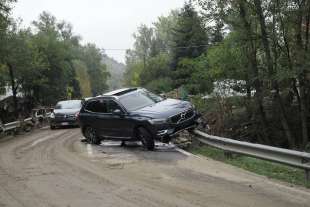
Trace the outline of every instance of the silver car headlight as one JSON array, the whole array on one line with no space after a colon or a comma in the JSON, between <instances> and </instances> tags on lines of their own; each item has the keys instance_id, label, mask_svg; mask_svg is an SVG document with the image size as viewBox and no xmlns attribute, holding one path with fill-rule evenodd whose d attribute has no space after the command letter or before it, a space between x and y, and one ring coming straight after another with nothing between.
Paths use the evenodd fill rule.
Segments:
<instances>
[{"instance_id":1,"label":"silver car headlight","mask_svg":"<svg viewBox=\"0 0 310 207\"><path fill-rule=\"evenodd\" d=\"M55 118L55 114L53 113L51 113L50 118L54 119Z\"/></svg>"},{"instance_id":2,"label":"silver car headlight","mask_svg":"<svg viewBox=\"0 0 310 207\"><path fill-rule=\"evenodd\" d=\"M163 124L168 123L167 119L152 119L148 120L149 123L157 125L158 124Z\"/></svg>"}]
</instances>

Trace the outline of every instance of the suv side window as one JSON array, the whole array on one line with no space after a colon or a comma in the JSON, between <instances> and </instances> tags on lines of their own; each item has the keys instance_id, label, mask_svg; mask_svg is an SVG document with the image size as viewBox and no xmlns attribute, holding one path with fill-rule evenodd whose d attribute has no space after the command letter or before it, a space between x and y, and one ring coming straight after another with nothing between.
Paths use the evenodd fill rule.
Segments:
<instances>
[{"instance_id":1,"label":"suv side window","mask_svg":"<svg viewBox=\"0 0 310 207\"><path fill-rule=\"evenodd\" d=\"M113 111L115 111L117 109L121 110L122 111L123 111L121 107L116 102L112 100L110 100L109 99L108 104L109 102L108 113L113 113Z\"/></svg>"},{"instance_id":2,"label":"suv side window","mask_svg":"<svg viewBox=\"0 0 310 207\"><path fill-rule=\"evenodd\" d=\"M86 105L85 109L92 112L101 113L107 113L108 111L107 101L103 100L95 100L90 102Z\"/></svg>"}]
</instances>

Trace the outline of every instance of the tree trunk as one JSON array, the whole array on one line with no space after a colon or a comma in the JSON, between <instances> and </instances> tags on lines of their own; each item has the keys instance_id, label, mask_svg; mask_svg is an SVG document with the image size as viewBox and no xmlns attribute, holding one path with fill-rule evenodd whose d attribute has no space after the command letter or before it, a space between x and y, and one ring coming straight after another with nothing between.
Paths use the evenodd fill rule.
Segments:
<instances>
[{"instance_id":1,"label":"tree trunk","mask_svg":"<svg viewBox=\"0 0 310 207\"><path fill-rule=\"evenodd\" d=\"M288 65L291 71L293 71L293 65L291 56L290 47L287 38L287 34L285 30L284 23L281 14L279 14L280 21L281 25L282 34L286 52L288 63ZM296 77L291 79L292 83L292 88L294 92L297 99L299 112L301 118L300 118L301 120L305 118L303 116L305 109L305 107L302 107L302 103L299 90L298 89L299 86L297 86L297 81ZM295 140L295 145L298 146L304 141L300 140ZM277 2L279 9L279 0ZM306 38L308 38L308 34L306 34ZM301 121L301 125L303 125L303 121ZM307 51L307 46L306 46L305 48ZM307 45L307 42L306 40L306 45ZM300 38L300 37L301 36L297 37ZM307 21L309 20L308 18ZM303 133L305 133L304 131ZM309 15L308 16L309 18Z\"/></svg>"},{"instance_id":2,"label":"tree trunk","mask_svg":"<svg viewBox=\"0 0 310 207\"><path fill-rule=\"evenodd\" d=\"M309 41L309 37L310 21L310 3L309 1L308 6L306 20L306 26L305 41L305 51L309 50L308 49Z\"/></svg>"},{"instance_id":3,"label":"tree trunk","mask_svg":"<svg viewBox=\"0 0 310 207\"><path fill-rule=\"evenodd\" d=\"M301 71L298 76L299 85L300 99L300 109L301 109L300 113L302 132L302 146L303 150L306 146L308 142L308 125L307 120L308 114L306 88L306 73L305 68L304 68L307 51L308 50L307 46L303 47L302 31L303 23L303 10L305 5L305 1L302 1L299 5L298 13L297 15L296 42L298 51L302 51L304 49L304 53L299 53L302 57L297 59L299 60L299 61L297 66L301 68ZM308 39L309 37L307 33L309 31L306 31L306 36ZM306 44L308 44L307 40L305 40ZM309 16L309 14L306 15Z\"/></svg>"},{"instance_id":4,"label":"tree trunk","mask_svg":"<svg viewBox=\"0 0 310 207\"><path fill-rule=\"evenodd\" d=\"M287 39L287 35L285 29L283 19L281 15L282 14L277 15L279 16L281 27L282 35L285 47L288 63L289 68L292 72L293 70L293 66L292 62L290 49L289 44ZM300 107L300 97L298 89L296 83L296 78L293 78L291 79L292 83L292 88L297 98L298 103L299 107L299 111L301 110ZM277 2L278 8L279 10L279 0Z\"/></svg>"},{"instance_id":5,"label":"tree trunk","mask_svg":"<svg viewBox=\"0 0 310 207\"><path fill-rule=\"evenodd\" d=\"M18 108L17 104L18 106L17 99L17 88L15 80L14 71L13 66L12 65L8 63L7 66L8 66L10 79L11 84L11 88L13 96L13 100L14 114L16 120L18 117Z\"/></svg>"},{"instance_id":6,"label":"tree trunk","mask_svg":"<svg viewBox=\"0 0 310 207\"><path fill-rule=\"evenodd\" d=\"M294 138L290 129L284 105L281 97L279 93L279 86L277 81L274 77L275 72L274 72L272 56L271 55L270 46L268 38L265 19L261 5L261 0L254 0L255 8L256 8L256 12L258 16L261 30L261 36L265 54L266 56L266 60L269 77L271 79L272 83L272 88L274 89L275 93L275 100L280 110L280 117L281 123L285 133L286 137L291 148L295 148L295 138Z\"/></svg>"},{"instance_id":7,"label":"tree trunk","mask_svg":"<svg viewBox=\"0 0 310 207\"><path fill-rule=\"evenodd\" d=\"M247 79L246 84L246 100L245 98L246 105L245 103L246 107L246 108L248 119L250 119L252 114L251 105L251 87L249 82Z\"/></svg>"},{"instance_id":8,"label":"tree trunk","mask_svg":"<svg viewBox=\"0 0 310 207\"><path fill-rule=\"evenodd\" d=\"M249 58L250 65L249 76L253 82L254 87L256 91L255 97L255 101L257 105L257 109L263 129L262 130L263 138L260 138L263 143L267 144L271 144L271 141L267 132L268 128L268 126L264 109L263 104L263 93L261 84L261 80L259 78L257 63L256 54L256 48L255 48L252 36L252 32L250 23L248 21L246 14L245 1L243 0L239 0L238 2L239 12L240 18L241 18L247 39L249 50L250 57Z\"/></svg>"},{"instance_id":9,"label":"tree trunk","mask_svg":"<svg viewBox=\"0 0 310 207\"><path fill-rule=\"evenodd\" d=\"M302 142L302 147L305 148L309 141L308 122L307 117L308 119L308 109L307 98L306 87L307 89L306 83L307 81L305 75L306 77L306 74L303 69L302 78L302 80L300 84L300 91L301 109L302 133L303 137ZM306 60L306 55L308 52L309 37L310 17L310 3L308 0L308 7L306 17L306 23L305 42L305 52L304 54Z\"/></svg>"},{"instance_id":10,"label":"tree trunk","mask_svg":"<svg viewBox=\"0 0 310 207\"><path fill-rule=\"evenodd\" d=\"M305 85L304 80L301 80L300 78L300 98L301 104L300 108L301 108L300 114L301 116L302 134L302 148L304 149L306 146L308 142L308 126L307 121L308 111L306 103L307 103L307 99L305 91Z\"/></svg>"}]
</instances>

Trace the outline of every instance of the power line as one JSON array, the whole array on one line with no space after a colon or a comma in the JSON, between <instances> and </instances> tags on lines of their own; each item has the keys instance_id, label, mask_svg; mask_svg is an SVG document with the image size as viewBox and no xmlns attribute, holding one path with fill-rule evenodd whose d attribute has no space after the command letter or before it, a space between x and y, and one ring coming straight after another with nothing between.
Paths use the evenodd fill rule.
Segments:
<instances>
[{"instance_id":1,"label":"power line","mask_svg":"<svg viewBox=\"0 0 310 207\"><path fill-rule=\"evenodd\" d=\"M128 50L130 49L126 49L114 48L103 48L103 50L118 50L119 51L124 50Z\"/></svg>"},{"instance_id":2,"label":"power line","mask_svg":"<svg viewBox=\"0 0 310 207\"><path fill-rule=\"evenodd\" d=\"M181 49L196 48L202 47L206 47L209 45L193 45L189 46L184 46L172 47L164 48L160 48L161 50L176 49ZM129 48L125 49L121 48L103 48L103 50L108 51L108 50L113 51L113 50L116 51L121 51L132 50Z\"/></svg>"}]
</instances>

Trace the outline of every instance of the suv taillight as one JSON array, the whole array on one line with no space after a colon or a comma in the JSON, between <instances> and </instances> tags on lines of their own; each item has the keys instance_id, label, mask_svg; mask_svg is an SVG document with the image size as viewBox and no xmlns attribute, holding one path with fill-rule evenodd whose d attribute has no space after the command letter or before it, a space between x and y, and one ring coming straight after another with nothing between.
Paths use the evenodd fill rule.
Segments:
<instances>
[{"instance_id":1,"label":"suv taillight","mask_svg":"<svg viewBox=\"0 0 310 207\"><path fill-rule=\"evenodd\" d=\"M80 113L81 112L77 112L75 115L75 116L78 120Z\"/></svg>"}]
</instances>

